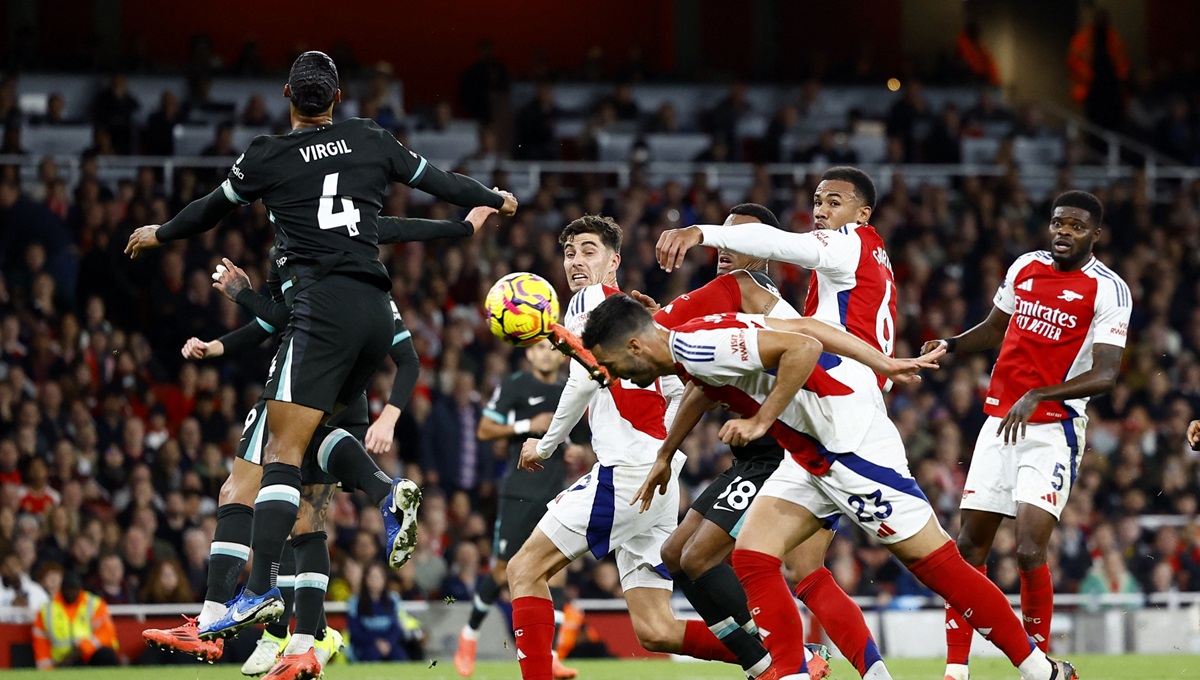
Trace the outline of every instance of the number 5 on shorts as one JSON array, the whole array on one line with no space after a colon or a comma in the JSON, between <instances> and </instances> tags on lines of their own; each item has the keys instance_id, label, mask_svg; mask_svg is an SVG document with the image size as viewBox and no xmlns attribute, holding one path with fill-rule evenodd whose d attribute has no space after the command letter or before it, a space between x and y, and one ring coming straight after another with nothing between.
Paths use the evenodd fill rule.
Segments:
<instances>
[{"instance_id":1,"label":"number 5 on shorts","mask_svg":"<svg viewBox=\"0 0 1200 680\"><path fill-rule=\"evenodd\" d=\"M1053 472L1052 476L1054 480L1051 487L1056 491L1062 490L1065 482L1063 474L1065 467L1062 463L1056 463Z\"/></svg>"}]
</instances>

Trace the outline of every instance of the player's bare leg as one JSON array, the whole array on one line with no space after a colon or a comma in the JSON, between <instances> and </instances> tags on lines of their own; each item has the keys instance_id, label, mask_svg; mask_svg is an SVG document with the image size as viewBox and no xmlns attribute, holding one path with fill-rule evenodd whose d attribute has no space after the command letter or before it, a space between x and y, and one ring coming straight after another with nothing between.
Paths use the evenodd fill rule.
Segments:
<instances>
[{"instance_id":1,"label":"player's bare leg","mask_svg":"<svg viewBox=\"0 0 1200 680\"><path fill-rule=\"evenodd\" d=\"M987 575L986 561L997 531L1004 518L1002 514L975 510L963 509L960 514L960 529L956 544L965 561L981 573ZM945 677L951 680L969 680L968 660L975 631L949 603L945 610L946 620L947 662Z\"/></svg>"},{"instance_id":2,"label":"player's bare leg","mask_svg":"<svg viewBox=\"0 0 1200 680\"><path fill-rule=\"evenodd\" d=\"M1053 582L1047 562L1048 545L1058 520L1054 515L1039 507L1025 503L1018 503L1016 522L1016 552L1021 584L1021 614L1026 631L1044 653L1050 651L1050 631L1054 597Z\"/></svg>"},{"instance_id":3,"label":"player's bare leg","mask_svg":"<svg viewBox=\"0 0 1200 680\"><path fill-rule=\"evenodd\" d=\"M507 573L512 600L514 633L522 677L526 680L553 680L553 662L554 612L548 580L571 562L546 535L539 527L533 533L509 563Z\"/></svg>"}]
</instances>

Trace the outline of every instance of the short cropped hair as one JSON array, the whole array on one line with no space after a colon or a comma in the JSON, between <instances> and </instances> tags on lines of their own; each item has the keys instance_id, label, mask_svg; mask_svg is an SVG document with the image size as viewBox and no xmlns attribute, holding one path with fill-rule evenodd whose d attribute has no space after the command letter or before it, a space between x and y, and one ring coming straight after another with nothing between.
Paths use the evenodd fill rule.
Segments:
<instances>
[{"instance_id":1,"label":"short cropped hair","mask_svg":"<svg viewBox=\"0 0 1200 680\"><path fill-rule=\"evenodd\" d=\"M877 198L875 185L869 175L860 169L849 166L837 166L827 170L821 177L822 181L845 181L851 184L854 188L857 198L866 206L874 209Z\"/></svg>"},{"instance_id":2,"label":"short cropped hair","mask_svg":"<svg viewBox=\"0 0 1200 680\"><path fill-rule=\"evenodd\" d=\"M1093 226L1098 227L1103 223L1103 206L1099 198L1088 192L1078 190L1066 191L1057 197L1052 206L1052 210L1061 207L1073 207L1089 212L1091 220Z\"/></svg>"},{"instance_id":3,"label":"short cropped hair","mask_svg":"<svg viewBox=\"0 0 1200 680\"><path fill-rule=\"evenodd\" d=\"M624 294L613 294L606 299L589 313L587 323L581 337L584 346L589 349L599 345L610 346L615 342L621 342L653 326L653 320L650 314L641 304Z\"/></svg>"},{"instance_id":4,"label":"short cropped hair","mask_svg":"<svg viewBox=\"0 0 1200 680\"><path fill-rule=\"evenodd\" d=\"M781 228L781 225L776 215L768 208L762 205L753 203L742 203L735 206L729 210L729 215L742 215L752 217L756 219L761 223L777 228Z\"/></svg>"},{"instance_id":5,"label":"short cropped hair","mask_svg":"<svg viewBox=\"0 0 1200 680\"><path fill-rule=\"evenodd\" d=\"M290 101L301 114L308 116L315 116L325 112L334 102L335 93L339 86L339 79L336 65L328 55L319 51L307 51L298 56L293 64L289 73Z\"/></svg>"},{"instance_id":6,"label":"short cropped hair","mask_svg":"<svg viewBox=\"0 0 1200 680\"><path fill-rule=\"evenodd\" d=\"M598 215L584 215L570 222L560 234L558 241L560 246L564 246L577 235L590 233L598 235L603 245L616 253L620 253L623 239L623 230L611 217Z\"/></svg>"}]
</instances>

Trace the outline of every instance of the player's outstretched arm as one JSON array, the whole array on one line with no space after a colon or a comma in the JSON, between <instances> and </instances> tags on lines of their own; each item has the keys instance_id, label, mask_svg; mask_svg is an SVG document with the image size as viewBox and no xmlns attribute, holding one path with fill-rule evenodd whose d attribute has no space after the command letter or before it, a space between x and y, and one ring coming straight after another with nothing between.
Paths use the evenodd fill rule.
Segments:
<instances>
[{"instance_id":1,"label":"player's outstretched arm","mask_svg":"<svg viewBox=\"0 0 1200 680\"><path fill-rule=\"evenodd\" d=\"M927 354L935 349L939 344L945 347L947 352L962 352L967 353L985 351L997 347L1002 343L1011 315L994 306L985 320L976 326L957 336L926 342L922 348L922 353Z\"/></svg>"},{"instance_id":2,"label":"player's outstretched arm","mask_svg":"<svg viewBox=\"0 0 1200 680\"><path fill-rule=\"evenodd\" d=\"M767 370L776 369L775 384L758 411L753 417L727 421L720 431L719 436L723 442L731 446L742 446L764 435L793 399L810 376L823 349L821 342L809 335L770 330L764 330L757 333L758 351L763 368Z\"/></svg>"},{"instance_id":3,"label":"player's outstretched arm","mask_svg":"<svg viewBox=\"0 0 1200 680\"><path fill-rule=\"evenodd\" d=\"M173 218L162 225L148 225L135 230L128 240L125 253L135 259L141 251L156 248L168 241L190 238L213 228L238 205L226 196L222 188L218 188L206 196L189 203Z\"/></svg>"},{"instance_id":4,"label":"player's outstretched arm","mask_svg":"<svg viewBox=\"0 0 1200 680\"><path fill-rule=\"evenodd\" d=\"M387 244L432 240L446 238L458 238L471 236L480 231L489 217L497 213L495 208L480 206L472 209L464 220L433 220L429 219L386 216L378 217L379 244Z\"/></svg>"},{"instance_id":5,"label":"player's outstretched arm","mask_svg":"<svg viewBox=\"0 0 1200 680\"><path fill-rule=\"evenodd\" d=\"M809 269L836 266L835 260L853 255L852 249L830 248L830 242L846 237L835 232L803 233L788 232L760 223L747 223L736 225L700 225L666 231L660 237L656 247L657 260L662 268L670 272L682 265L686 253L690 248L700 245L713 248L724 248L752 257L790 262Z\"/></svg>"},{"instance_id":6,"label":"player's outstretched arm","mask_svg":"<svg viewBox=\"0 0 1200 680\"><path fill-rule=\"evenodd\" d=\"M998 427L997 436L1003 435L1005 443L1016 443L1019 438L1024 438L1028 422L1040 402L1056 402L1094 396L1110 391L1116 384L1124 348L1116 345L1096 343L1092 351L1092 368L1060 384L1032 389L1024 395L1015 403Z\"/></svg>"},{"instance_id":7,"label":"player's outstretched arm","mask_svg":"<svg viewBox=\"0 0 1200 680\"><path fill-rule=\"evenodd\" d=\"M913 359L898 359L889 357L855 336L812 318L784 319L766 317L765 322L770 327L778 330L808 335L820 341L826 351L855 360L867 366L877 373L898 383L906 384L920 382L919 370L936 370L940 367L935 361L945 354L945 347L936 346L923 356Z\"/></svg>"}]
</instances>

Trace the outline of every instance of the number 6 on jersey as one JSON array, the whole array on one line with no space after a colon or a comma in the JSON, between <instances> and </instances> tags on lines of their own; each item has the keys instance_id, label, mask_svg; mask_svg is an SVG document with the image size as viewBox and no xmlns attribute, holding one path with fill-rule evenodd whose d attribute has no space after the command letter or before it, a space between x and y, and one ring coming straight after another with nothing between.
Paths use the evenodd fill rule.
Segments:
<instances>
[{"instance_id":1,"label":"number 6 on jersey","mask_svg":"<svg viewBox=\"0 0 1200 680\"><path fill-rule=\"evenodd\" d=\"M333 209L334 199L337 195L339 173L329 173L324 177L322 194L319 200L317 219L319 228L323 230L330 230L345 226L348 230L349 236L354 237L359 235L358 223L360 219L360 211L355 208L352 200L348 197L341 197L342 211L335 213Z\"/></svg>"}]
</instances>

